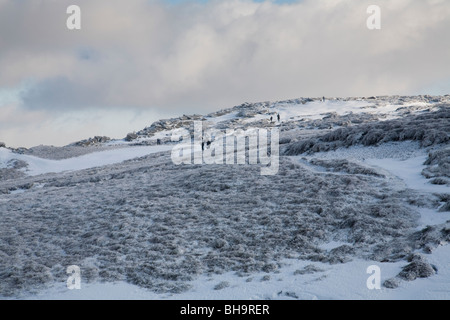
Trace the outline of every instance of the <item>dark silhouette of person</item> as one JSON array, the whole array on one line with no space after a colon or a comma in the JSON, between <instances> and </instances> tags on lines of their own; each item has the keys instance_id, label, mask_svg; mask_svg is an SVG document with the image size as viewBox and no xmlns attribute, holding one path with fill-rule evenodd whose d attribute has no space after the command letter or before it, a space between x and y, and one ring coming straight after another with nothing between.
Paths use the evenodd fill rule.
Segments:
<instances>
[{"instance_id":1,"label":"dark silhouette of person","mask_svg":"<svg viewBox=\"0 0 450 320\"><path fill-rule=\"evenodd\" d=\"M273 122L273 116L271 116L270 119L271 122Z\"/></svg>"},{"instance_id":2,"label":"dark silhouette of person","mask_svg":"<svg viewBox=\"0 0 450 320\"><path fill-rule=\"evenodd\" d=\"M279 123L280 121L280 114L277 114L277 119Z\"/></svg>"}]
</instances>

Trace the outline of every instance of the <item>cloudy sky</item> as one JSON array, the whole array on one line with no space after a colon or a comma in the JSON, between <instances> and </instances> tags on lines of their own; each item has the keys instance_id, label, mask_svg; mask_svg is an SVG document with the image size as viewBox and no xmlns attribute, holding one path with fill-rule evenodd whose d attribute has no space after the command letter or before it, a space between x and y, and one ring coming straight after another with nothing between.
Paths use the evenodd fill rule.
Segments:
<instances>
[{"instance_id":1,"label":"cloudy sky","mask_svg":"<svg viewBox=\"0 0 450 320\"><path fill-rule=\"evenodd\" d=\"M129 132L142 129L158 119L196 113L204 114L243 103L304 97L437 94L450 94L450 0L301 0L297 1L205 0L154 0L0 0L0 140L10 146L63 145L96 135L105 135L120 139ZM381 30L370 30L366 27L367 7L376 3L381 9ZM66 9L71 3L81 7L81 30L68 30Z\"/></svg>"}]
</instances>

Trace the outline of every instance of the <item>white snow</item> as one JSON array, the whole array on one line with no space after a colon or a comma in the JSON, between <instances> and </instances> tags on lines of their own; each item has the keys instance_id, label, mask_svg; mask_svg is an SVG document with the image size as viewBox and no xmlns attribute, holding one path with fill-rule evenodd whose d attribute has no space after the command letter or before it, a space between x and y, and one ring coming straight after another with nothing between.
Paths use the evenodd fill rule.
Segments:
<instances>
[{"instance_id":1,"label":"white snow","mask_svg":"<svg viewBox=\"0 0 450 320\"><path fill-rule=\"evenodd\" d=\"M427 152L420 148L417 142L411 142L405 141L403 142L386 143L378 147L370 146L371 147L354 146L347 148L341 148L333 151L316 153L310 158L333 159L347 159L379 169L379 172L385 174L391 185L401 189L407 188L424 193L450 193L450 188L445 185L435 185L430 183L421 173L425 167L424 163L427 158ZM450 213L446 212L440 212L434 209L416 207L411 210L419 210L420 216L418 230L428 225L434 225L444 223L450 219ZM299 156L296 157L300 164L309 169L314 171L319 172L315 167L304 161Z\"/></svg>"},{"instance_id":2,"label":"white snow","mask_svg":"<svg viewBox=\"0 0 450 320\"><path fill-rule=\"evenodd\" d=\"M440 212L432 209L426 208L419 208L418 210L420 214L420 216L419 225L417 229L419 230L423 229L424 226L429 226L436 225L444 223L449 220L450 220L450 213L448 212Z\"/></svg>"},{"instance_id":3,"label":"white snow","mask_svg":"<svg viewBox=\"0 0 450 320\"><path fill-rule=\"evenodd\" d=\"M362 112L364 107L368 106L370 103L363 101L345 101L325 100L324 102L320 101L315 101L307 103L303 105L283 104L276 104L272 109L280 114L281 120L282 122L290 119L304 118L313 120L317 119L321 119L328 113L335 112L341 115L347 114L351 112L358 113Z\"/></svg>"},{"instance_id":4,"label":"white snow","mask_svg":"<svg viewBox=\"0 0 450 320\"><path fill-rule=\"evenodd\" d=\"M144 156L155 153L171 150L172 146L161 145L159 146L141 146L125 148L96 152L77 157L70 158L62 160L52 160L40 158L29 155L18 154L14 153L10 150L4 148L0 148L0 167L5 168L9 160L16 159L24 161L29 164L25 172L29 175L33 176L48 173L58 173L68 171L74 171L81 170L118 163L128 160Z\"/></svg>"},{"instance_id":5,"label":"white snow","mask_svg":"<svg viewBox=\"0 0 450 320\"><path fill-rule=\"evenodd\" d=\"M429 262L439 267L437 273L431 277L410 282L402 281L397 289L382 288L378 290L371 290L367 288L366 282L368 278L367 267L377 265L381 270L381 282L396 276L408 262L383 263L358 259L345 263L333 265L317 262L289 259L284 261L284 266L273 273L258 272L246 277L241 277L231 272L218 275L203 275L191 282L192 288L180 294L158 294L151 291L125 282L107 283L82 283L82 290L68 290L65 283L58 283L34 295L21 296L21 299L164 299L212 300L233 299L253 300L268 299L421 299L450 299L450 244L439 247L426 257ZM345 159L376 168L385 174L393 187L412 189L426 194L439 193L450 193L448 186L430 184L426 178L421 175L427 155L424 150L419 148L417 142L402 142L400 143L386 143L379 147L370 147L356 146L345 149L319 153L307 158L331 159ZM25 161L28 165L23 171L30 175L36 175L80 170L113 164L159 152L170 151L174 146L168 145L140 146L113 149L62 160L49 160L27 155L17 154L5 148L0 148L0 168L7 167L9 161L15 159ZM338 100L310 101L306 104L276 103L269 108L269 114L280 114L282 122L303 119L322 119L327 113L334 112L343 115L350 113L359 113L386 114L388 119L395 118L397 108L411 106L425 107L430 104L420 102L403 105L387 104L383 106L375 106L372 102L361 100L342 101ZM413 207L420 212L418 231L428 225L437 225L450 220L450 213L427 208ZM173 134L181 134L183 129L164 130L149 138L141 138L136 141L153 140L169 137ZM231 112L215 118L208 117L207 121L214 125L237 117L238 112ZM330 241L319 246L325 250L331 250L348 243L337 241ZM251 118L242 120L247 123L269 118L271 116L258 114ZM298 160L307 168L320 173L320 169L302 161L299 155ZM130 143L123 140L115 140L105 144L110 146ZM309 265L314 265L319 271L308 273L304 268ZM223 282L229 284L219 290L214 287ZM193 152L201 152L201 146L195 144ZM10 193L19 195L26 190L18 189Z\"/></svg>"},{"instance_id":6,"label":"white snow","mask_svg":"<svg viewBox=\"0 0 450 320\"><path fill-rule=\"evenodd\" d=\"M230 299L235 300L297 299L308 300L332 300L336 299L355 300L380 300L384 299L393 300L409 299L414 300L431 299L450 300L450 245L438 247L427 259L430 263L442 266L438 270L437 274L425 279L417 279L411 282L401 282L399 287L395 289L383 288L370 290L367 286L367 280L371 274L367 273L367 268L372 265L380 266L381 276L381 283L397 275L406 262L382 263L375 261L356 260L343 264L331 265L298 260L286 260L286 266L279 269L277 273L271 274L269 279L264 279L265 273L256 273L248 277L240 277L232 273L210 276L202 276L191 282L192 289L180 294L157 294L145 289L123 282L82 284L80 290L67 290L65 283L61 283L32 296L26 296L21 299L62 300L93 299L132 299L136 300L149 299L157 299L218 300ZM295 270L300 270L311 264L323 270L310 274L295 274ZM230 285L218 291L213 288L221 282L226 282Z\"/></svg>"},{"instance_id":7,"label":"white snow","mask_svg":"<svg viewBox=\"0 0 450 320\"><path fill-rule=\"evenodd\" d=\"M386 116L380 120L386 120L398 118L396 110L406 106L404 105L389 104L383 105L374 105L373 102L362 100L352 100L348 101L336 100L326 100L324 101L312 101L304 104L286 103L276 103L271 106L267 115L258 114L251 118L243 120L244 123L249 123L259 121L265 119L270 119L271 114L273 117L273 121L276 122L276 114L280 114L280 118L282 123L300 119L312 120L323 119L328 113L335 113L342 116L351 113L359 114L360 113L366 113L380 115ZM425 107L432 105L424 102L413 102L406 105L408 106Z\"/></svg>"},{"instance_id":8,"label":"white snow","mask_svg":"<svg viewBox=\"0 0 450 320\"><path fill-rule=\"evenodd\" d=\"M342 115L352 112L357 113L363 112L365 107L371 105L367 102L363 101L349 101L327 100L325 101L314 101L303 104L283 103L276 103L268 109L269 114L265 115L258 114L253 117L242 121L245 123L255 122L264 119L270 119L271 114L273 117L273 121L276 122L276 114L280 114L281 123L295 120L306 119L312 120L321 119L327 114L331 112L335 112Z\"/></svg>"},{"instance_id":9,"label":"white snow","mask_svg":"<svg viewBox=\"0 0 450 320\"><path fill-rule=\"evenodd\" d=\"M267 274L262 272L253 274L248 277L240 277L231 272L220 275L202 275L191 283L192 289L180 294L159 294L124 282L108 283L83 283L81 290L68 290L64 282L57 284L35 295L20 297L24 299L76 300L81 299L132 299L136 300L147 299L181 299L198 300L211 299L215 300L230 299L254 300L277 299L301 299L305 300L318 299L418 299L450 299L450 245L438 247L431 255L427 255L428 262L441 266L434 277L407 282L403 281L397 289L384 288L372 290L368 289L366 283L369 276L366 269L373 264L379 266L381 271L381 282L396 276L407 262L385 263L357 259L344 264L331 265L318 262L295 260L286 260L285 265L266 279ZM399 144L388 144L380 148L354 147L326 153L328 157L352 158L372 166L378 167L392 174L404 183L405 187L425 192L450 192L447 186L432 185L420 174L426 157L420 149L416 149L414 143L401 143ZM20 159L30 163L30 174L36 174L53 171L77 170L94 166L113 163L155 152L168 150L168 146L154 146L150 147L136 147L93 153L81 157L58 161L40 159L29 156L21 156ZM448 213L439 213L433 209L420 208L421 217L419 229L426 225L432 225L445 222L450 218ZM312 264L323 271L313 273L300 274L294 272ZM1 148L0 155L1 163L18 156ZM321 245L322 249L330 250L346 243L336 241L332 241ZM222 289L216 291L215 286L223 281L229 284Z\"/></svg>"},{"instance_id":10,"label":"white snow","mask_svg":"<svg viewBox=\"0 0 450 320\"><path fill-rule=\"evenodd\" d=\"M234 119L237 116L238 112L231 112L221 116L215 117L206 117L206 121L207 121L213 124L218 124L218 123Z\"/></svg>"},{"instance_id":11,"label":"white snow","mask_svg":"<svg viewBox=\"0 0 450 320\"><path fill-rule=\"evenodd\" d=\"M366 162L371 165L385 169L402 180L408 188L421 191L430 192L450 192L450 188L444 185L433 185L420 173L425 167L424 163L427 158L426 154L419 156L406 159L395 159L391 158L373 159L366 159Z\"/></svg>"},{"instance_id":12,"label":"white snow","mask_svg":"<svg viewBox=\"0 0 450 320\"><path fill-rule=\"evenodd\" d=\"M354 146L347 148L342 148L332 151L315 153L311 158L328 159L345 159L373 167L396 179L392 183L401 183L403 187L423 192L434 193L446 193L450 192L450 187L443 185L435 185L430 183L421 173L425 167L424 163L427 159L427 153L424 149L420 148L417 142L407 141L402 142L396 142L386 143L380 146Z\"/></svg>"},{"instance_id":13,"label":"white snow","mask_svg":"<svg viewBox=\"0 0 450 320\"><path fill-rule=\"evenodd\" d=\"M320 249L321 248L325 250L331 250L335 248L339 247L343 245L348 245L348 243L340 241L330 241L330 242L320 245Z\"/></svg>"}]
</instances>

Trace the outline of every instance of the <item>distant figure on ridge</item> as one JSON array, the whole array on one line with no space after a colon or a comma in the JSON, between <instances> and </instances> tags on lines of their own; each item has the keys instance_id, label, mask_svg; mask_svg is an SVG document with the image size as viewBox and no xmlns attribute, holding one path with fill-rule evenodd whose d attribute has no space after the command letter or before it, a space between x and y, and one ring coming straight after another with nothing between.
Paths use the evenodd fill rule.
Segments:
<instances>
[{"instance_id":1,"label":"distant figure on ridge","mask_svg":"<svg viewBox=\"0 0 450 320\"><path fill-rule=\"evenodd\" d=\"M278 122L280 122L280 114L278 112L277 117Z\"/></svg>"}]
</instances>

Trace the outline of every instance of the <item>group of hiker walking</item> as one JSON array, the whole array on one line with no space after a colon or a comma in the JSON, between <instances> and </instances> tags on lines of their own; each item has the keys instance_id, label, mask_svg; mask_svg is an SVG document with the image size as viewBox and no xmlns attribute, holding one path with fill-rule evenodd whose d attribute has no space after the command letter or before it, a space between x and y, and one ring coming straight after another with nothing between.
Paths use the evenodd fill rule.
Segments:
<instances>
[{"instance_id":1,"label":"group of hiker walking","mask_svg":"<svg viewBox=\"0 0 450 320\"><path fill-rule=\"evenodd\" d=\"M280 115L278 112L277 117L277 121L280 122ZM270 117L270 122L273 122L273 116Z\"/></svg>"},{"instance_id":2,"label":"group of hiker walking","mask_svg":"<svg viewBox=\"0 0 450 320\"><path fill-rule=\"evenodd\" d=\"M209 148L211 144L211 141L210 140L204 141L202 137L202 141L201 144L202 150L205 150L205 147ZM280 123L281 119L281 117L279 113L277 113L277 122ZM270 121L271 123L275 122L273 120L273 115L271 115L270 117Z\"/></svg>"},{"instance_id":3,"label":"group of hiker walking","mask_svg":"<svg viewBox=\"0 0 450 320\"><path fill-rule=\"evenodd\" d=\"M211 141L209 140L205 142L202 137L202 145L201 143L202 147L202 150L206 149L205 148L205 144L209 149L210 144L211 146Z\"/></svg>"}]
</instances>

